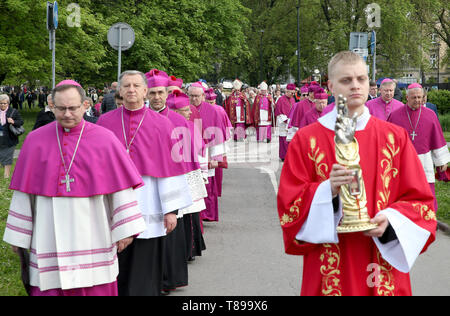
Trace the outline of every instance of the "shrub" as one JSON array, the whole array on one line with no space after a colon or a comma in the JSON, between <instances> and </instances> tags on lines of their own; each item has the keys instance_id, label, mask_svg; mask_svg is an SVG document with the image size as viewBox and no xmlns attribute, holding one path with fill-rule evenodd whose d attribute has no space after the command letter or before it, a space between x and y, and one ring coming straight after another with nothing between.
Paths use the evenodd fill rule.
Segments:
<instances>
[{"instance_id":1,"label":"shrub","mask_svg":"<svg viewBox=\"0 0 450 316\"><path fill-rule=\"evenodd\" d=\"M441 115L450 114L450 91L448 90L432 90L428 91L428 97L427 101L436 105L439 113ZM402 101L405 105L406 103L406 91L404 88L402 91Z\"/></svg>"},{"instance_id":2,"label":"shrub","mask_svg":"<svg viewBox=\"0 0 450 316\"><path fill-rule=\"evenodd\" d=\"M442 128L444 132L450 132L450 113L448 113L444 115L440 115L439 118L441 125Z\"/></svg>"},{"instance_id":3,"label":"shrub","mask_svg":"<svg viewBox=\"0 0 450 316\"><path fill-rule=\"evenodd\" d=\"M437 108L440 115L450 114L450 91L448 90L432 90L428 92L428 102L432 103L437 105Z\"/></svg>"}]
</instances>

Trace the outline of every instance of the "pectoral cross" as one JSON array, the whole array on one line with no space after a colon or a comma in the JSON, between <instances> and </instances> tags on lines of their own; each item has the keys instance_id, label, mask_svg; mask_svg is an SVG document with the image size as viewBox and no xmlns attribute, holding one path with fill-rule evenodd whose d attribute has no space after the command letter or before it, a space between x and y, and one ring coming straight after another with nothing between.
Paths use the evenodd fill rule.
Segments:
<instances>
[{"instance_id":1,"label":"pectoral cross","mask_svg":"<svg viewBox=\"0 0 450 316\"><path fill-rule=\"evenodd\" d=\"M62 180L61 183L66 184L66 192L70 192L71 191L70 184L74 182L74 178L70 178L69 174L66 174L65 176L65 180Z\"/></svg>"},{"instance_id":2,"label":"pectoral cross","mask_svg":"<svg viewBox=\"0 0 450 316\"><path fill-rule=\"evenodd\" d=\"M416 140L415 139L415 136L418 136L415 132L414 130L410 135L412 136L412 141Z\"/></svg>"}]
</instances>

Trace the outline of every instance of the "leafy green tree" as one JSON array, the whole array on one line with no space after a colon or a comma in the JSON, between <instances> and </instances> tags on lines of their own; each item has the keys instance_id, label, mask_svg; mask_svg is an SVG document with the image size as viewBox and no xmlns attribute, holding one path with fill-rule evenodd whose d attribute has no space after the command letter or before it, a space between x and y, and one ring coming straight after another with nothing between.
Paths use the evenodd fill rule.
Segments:
<instances>
[{"instance_id":1,"label":"leafy green tree","mask_svg":"<svg viewBox=\"0 0 450 316\"><path fill-rule=\"evenodd\" d=\"M49 34L46 28L46 2L29 0L9 0L0 2L0 23L2 27L0 33L0 43L3 48L0 52L0 63L2 67L0 71L0 80L8 84L18 85L27 81L32 87L38 79L41 85L51 85L51 52L49 48ZM99 37L104 34L107 29L90 10L92 1L79 1L81 12L81 27L70 27L66 22L69 13L66 9L71 0L64 1L58 1L59 11L59 25L56 31L56 76L58 80L68 77L74 78L86 83L95 83L95 76L99 73L103 63L102 59L105 55L105 50Z\"/></svg>"},{"instance_id":2,"label":"leafy green tree","mask_svg":"<svg viewBox=\"0 0 450 316\"><path fill-rule=\"evenodd\" d=\"M310 78L314 69L319 69L322 74L326 73L328 60L337 52L348 49L348 45L350 32L371 32L368 26L366 8L373 0L351 0L347 1L339 0L300 0L300 33L301 78ZM260 46L257 32L260 28L265 28L263 50L265 78L272 82L278 80L280 73L286 73L288 68L295 78L297 71L297 58L295 54L297 47L297 20L296 7L299 0L271 1L265 1L245 0L244 4L253 10L251 17L252 28L248 33L251 50L251 60L246 63L252 68L250 77L255 78L259 71L258 50ZM399 74L405 65L416 66L420 63L422 58L421 47L420 27L413 15L415 8L410 1L400 1L380 0L375 2L380 6L381 27L377 29L377 50L378 58L377 67L380 71L377 76L394 76Z\"/></svg>"},{"instance_id":3,"label":"leafy green tree","mask_svg":"<svg viewBox=\"0 0 450 316\"><path fill-rule=\"evenodd\" d=\"M99 0L100 1L79 0L80 18L79 27L67 22L75 12L67 10L72 0L59 0L59 26L56 32L56 70L57 80L69 77L78 80L85 85L100 85L117 79L117 52L107 44L107 32L110 26L117 22L126 22L132 26L136 35L135 43L131 49L123 52L122 69L135 69L146 71L152 68L158 68L189 81L196 80L200 77L216 70L214 66L224 62L237 61L249 53L243 30L250 24L246 16L249 12L238 0L206 1L119 0L115 1ZM0 20L0 42L2 49L0 53L0 83L18 85L26 81L32 84L37 80L42 84L51 84L51 53L48 47L48 33L46 29L46 2L31 0L2 0L0 4L1 15Z\"/></svg>"}]
</instances>

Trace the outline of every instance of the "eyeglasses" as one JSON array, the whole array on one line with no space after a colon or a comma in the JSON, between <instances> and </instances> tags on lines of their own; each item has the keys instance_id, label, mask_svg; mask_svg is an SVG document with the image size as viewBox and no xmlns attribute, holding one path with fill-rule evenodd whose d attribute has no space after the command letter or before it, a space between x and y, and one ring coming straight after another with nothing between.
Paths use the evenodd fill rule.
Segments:
<instances>
[{"instance_id":1,"label":"eyeglasses","mask_svg":"<svg viewBox=\"0 0 450 316\"><path fill-rule=\"evenodd\" d=\"M189 97L194 98L199 98L203 96L201 95L194 95L190 94Z\"/></svg>"},{"instance_id":2,"label":"eyeglasses","mask_svg":"<svg viewBox=\"0 0 450 316\"><path fill-rule=\"evenodd\" d=\"M0 105L6 105L10 104L6 102L4 103L0 103Z\"/></svg>"},{"instance_id":3,"label":"eyeglasses","mask_svg":"<svg viewBox=\"0 0 450 316\"><path fill-rule=\"evenodd\" d=\"M74 112L75 112L79 109L80 109L82 105L78 105L80 106L72 106L66 107L58 106L54 106L54 107L57 111L64 112L64 113L68 110L73 113Z\"/></svg>"}]
</instances>

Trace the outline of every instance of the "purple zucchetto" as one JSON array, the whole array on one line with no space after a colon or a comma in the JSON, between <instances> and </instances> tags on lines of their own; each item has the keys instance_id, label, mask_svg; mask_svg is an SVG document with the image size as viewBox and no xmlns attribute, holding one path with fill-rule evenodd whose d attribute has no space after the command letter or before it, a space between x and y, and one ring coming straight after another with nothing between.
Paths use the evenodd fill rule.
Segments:
<instances>
[{"instance_id":1,"label":"purple zucchetto","mask_svg":"<svg viewBox=\"0 0 450 316\"><path fill-rule=\"evenodd\" d=\"M64 85L71 85L81 87L81 85L77 82L73 80L69 80L71 79L67 80L64 80L58 83L55 87L58 87Z\"/></svg>"}]
</instances>

